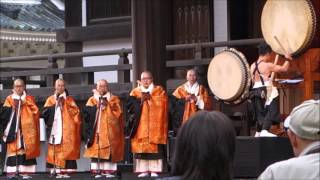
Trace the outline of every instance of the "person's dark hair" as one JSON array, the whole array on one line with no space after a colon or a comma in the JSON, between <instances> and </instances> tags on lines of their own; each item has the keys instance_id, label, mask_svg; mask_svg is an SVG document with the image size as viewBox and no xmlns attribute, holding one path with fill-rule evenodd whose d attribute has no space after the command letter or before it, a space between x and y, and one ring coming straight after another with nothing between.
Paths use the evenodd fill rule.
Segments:
<instances>
[{"instance_id":1,"label":"person's dark hair","mask_svg":"<svg viewBox=\"0 0 320 180\"><path fill-rule=\"evenodd\" d=\"M261 42L263 43L260 43L258 47L258 51L259 55L264 55L272 52L272 50L270 46L265 42Z\"/></svg>"},{"instance_id":2,"label":"person's dark hair","mask_svg":"<svg viewBox=\"0 0 320 180\"><path fill-rule=\"evenodd\" d=\"M207 112L209 111L199 111L186 122L181 128L178 134L175 147L175 151L173 161L173 167L172 176L179 176L184 180L228 180L232 179L232 171L235 148L235 131L230 119L222 113L217 111Z\"/></svg>"}]
</instances>

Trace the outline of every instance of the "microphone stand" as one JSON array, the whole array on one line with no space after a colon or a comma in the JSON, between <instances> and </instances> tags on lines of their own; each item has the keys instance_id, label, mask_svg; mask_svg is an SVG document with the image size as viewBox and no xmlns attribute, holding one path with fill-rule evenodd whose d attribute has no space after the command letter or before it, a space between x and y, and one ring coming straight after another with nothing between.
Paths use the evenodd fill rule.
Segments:
<instances>
[{"instance_id":1,"label":"microphone stand","mask_svg":"<svg viewBox=\"0 0 320 180\"><path fill-rule=\"evenodd\" d=\"M50 136L52 137L53 149L53 172L51 173L51 177L55 177L57 175L56 171L55 158L55 136L54 135Z\"/></svg>"},{"instance_id":2,"label":"microphone stand","mask_svg":"<svg viewBox=\"0 0 320 180\"><path fill-rule=\"evenodd\" d=\"M51 135L52 139L53 151L53 171L50 176L50 177L54 177L57 176L56 166L55 161L56 163L55 156L56 158L55 147L55 135ZM55 114L57 110L60 102L59 99L59 94L56 94L56 101ZM54 120L55 122L55 119Z\"/></svg>"},{"instance_id":3,"label":"microphone stand","mask_svg":"<svg viewBox=\"0 0 320 180\"><path fill-rule=\"evenodd\" d=\"M97 168L98 166L97 175L96 174L95 178L101 178L102 177L101 173L100 164L100 150L99 137L99 133L96 134L98 146L98 163Z\"/></svg>"},{"instance_id":4,"label":"microphone stand","mask_svg":"<svg viewBox=\"0 0 320 180\"><path fill-rule=\"evenodd\" d=\"M95 178L100 178L102 177L101 173L100 164L100 145L99 140L100 142L99 138L100 140L99 134L99 130L98 132L98 133L96 133L97 142L98 146L98 162L97 166L98 170L97 171L97 176L96 174ZM98 117L98 122L100 122L101 108L102 103L101 102L102 98L99 98L99 108L98 115L97 119ZM96 123L99 125L100 127L100 123ZM97 129L98 131L99 129L99 128L98 126Z\"/></svg>"},{"instance_id":5,"label":"microphone stand","mask_svg":"<svg viewBox=\"0 0 320 180\"><path fill-rule=\"evenodd\" d=\"M15 162L16 168L16 172L14 177L18 179L19 179L19 174L20 176L18 165L18 141L20 141L20 135L18 138L18 134L20 131L20 115L21 101L21 97L20 95L18 106L17 114L16 117L17 115L16 122L17 120L16 127L16 133L15 131L16 141L15 145L16 147L15 155L16 157ZM21 142L20 143L21 145Z\"/></svg>"}]
</instances>

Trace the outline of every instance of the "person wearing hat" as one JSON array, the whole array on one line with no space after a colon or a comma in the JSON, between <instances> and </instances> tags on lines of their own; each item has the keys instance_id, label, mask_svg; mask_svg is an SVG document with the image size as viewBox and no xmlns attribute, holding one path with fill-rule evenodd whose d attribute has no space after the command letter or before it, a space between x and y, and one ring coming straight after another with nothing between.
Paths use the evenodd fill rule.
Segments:
<instances>
[{"instance_id":1,"label":"person wearing hat","mask_svg":"<svg viewBox=\"0 0 320 180\"><path fill-rule=\"evenodd\" d=\"M288 128L288 136L292 146L294 153L296 157L283 161L277 162L267 167L265 171L259 176L258 180L273 179L304 179L302 180L311 179L320 179L320 111L320 100L309 100L302 103L302 104L294 108L284 123L285 128Z\"/></svg>"}]
</instances>

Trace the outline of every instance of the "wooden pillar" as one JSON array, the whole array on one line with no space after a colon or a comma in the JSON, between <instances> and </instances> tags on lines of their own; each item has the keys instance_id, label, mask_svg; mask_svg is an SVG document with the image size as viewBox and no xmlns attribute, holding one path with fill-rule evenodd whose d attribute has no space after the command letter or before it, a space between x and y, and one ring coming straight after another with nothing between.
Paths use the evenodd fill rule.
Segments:
<instances>
[{"instance_id":1,"label":"wooden pillar","mask_svg":"<svg viewBox=\"0 0 320 180\"><path fill-rule=\"evenodd\" d=\"M207 67L202 65L203 66L199 65L201 66L195 66L194 68L197 72L197 79L198 83L207 87L208 87L207 76ZM202 52L202 48L200 44L195 48L195 57L193 57L197 60L201 60L203 57Z\"/></svg>"},{"instance_id":2,"label":"wooden pillar","mask_svg":"<svg viewBox=\"0 0 320 180\"><path fill-rule=\"evenodd\" d=\"M214 33L214 41L226 41L230 39L230 27L229 9L228 7L230 2L229 1L213 0L213 9L214 15L213 13L214 19L213 18L214 23L214 27L213 25ZM215 49L215 53L217 53L226 47L216 47Z\"/></svg>"},{"instance_id":3,"label":"wooden pillar","mask_svg":"<svg viewBox=\"0 0 320 180\"><path fill-rule=\"evenodd\" d=\"M53 75L47 75L46 78L46 86L49 87L54 87L55 80L56 81L59 77L60 76L55 74ZM48 67L46 68L50 69L54 69L58 68L57 60L53 58L50 55L48 58Z\"/></svg>"},{"instance_id":4,"label":"wooden pillar","mask_svg":"<svg viewBox=\"0 0 320 180\"><path fill-rule=\"evenodd\" d=\"M65 28L72 27L78 27L82 26L82 5L81 1L77 0L67 0L69 1L65 1ZM87 84L88 82L84 83L83 80L89 81L93 78L84 78L82 74L80 73L75 73L73 74L64 74L63 77L68 84ZM82 42L66 42L65 45L65 52L81 52L82 50ZM73 58L66 58L65 61L65 67L82 67L83 65L82 58L80 57L77 57Z\"/></svg>"},{"instance_id":5,"label":"wooden pillar","mask_svg":"<svg viewBox=\"0 0 320 180\"><path fill-rule=\"evenodd\" d=\"M118 83L126 83L130 82L130 70L118 70ZM119 54L118 65L120 65L129 64L128 53L125 53L123 52Z\"/></svg>"},{"instance_id":6,"label":"wooden pillar","mask_svg":"<svg viewBox=\"0 0 320 180\"><path fill-rule=\"evenodd\" d=\"M168 16L168 12L170 12L170 0L132 0L132 32L133 54L133 86L137 85L135 80L140 79L140 75L142 71L147 70L151 71L154 77L155 84L159 84L165 87L167 76L167 71L165 67L166 53L165 47L167 38L169 17Z\"/></svg>"},{"instance_id":7,"label":"wooden pillar","mask_svg":"<svg viewBox=\"0 0 320 180\"><path fill-rule=\"evenodd\" d=\"M311 67L311 63L309 58L305 58L305 64L304 81L304 100L308 100L313 98L313 86L314 88L313 81Z\"/></svg>"}]
</instances>

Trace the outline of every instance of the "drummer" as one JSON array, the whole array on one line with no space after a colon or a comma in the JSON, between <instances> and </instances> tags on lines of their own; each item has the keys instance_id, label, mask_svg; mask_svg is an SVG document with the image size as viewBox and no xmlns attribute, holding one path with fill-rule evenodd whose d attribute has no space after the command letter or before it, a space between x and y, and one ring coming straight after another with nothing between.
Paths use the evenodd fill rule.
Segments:
<instances>
[{"instance_id":1,"label":"drummer","mask_svg":"<svg viewBox=\"0 0 320 180\"><path fill-rule=\"evenodd\" d=\"M285 55L286 60L282 65L278 65L274 64L269 61L271 57L272 51L270 46L264 42L258 46L259 56L257 60L251 66L251 72L254 83L252 91L254 95L252 99L254 107L255 117L257 121L257 131L254 137L275 137L276 135L269 132L272 124L277 124L280 122L279 99L279 95L278 91L275 87L271 88L272 90L270 93L271 95L267 97L267 92L263 90L267 87L273 84L270 80L270 76L272 72L278 73L279 72L286 72L290 66L289 60L292 60L292 57L288 54Z\"/></svg>"}]
</instances>

